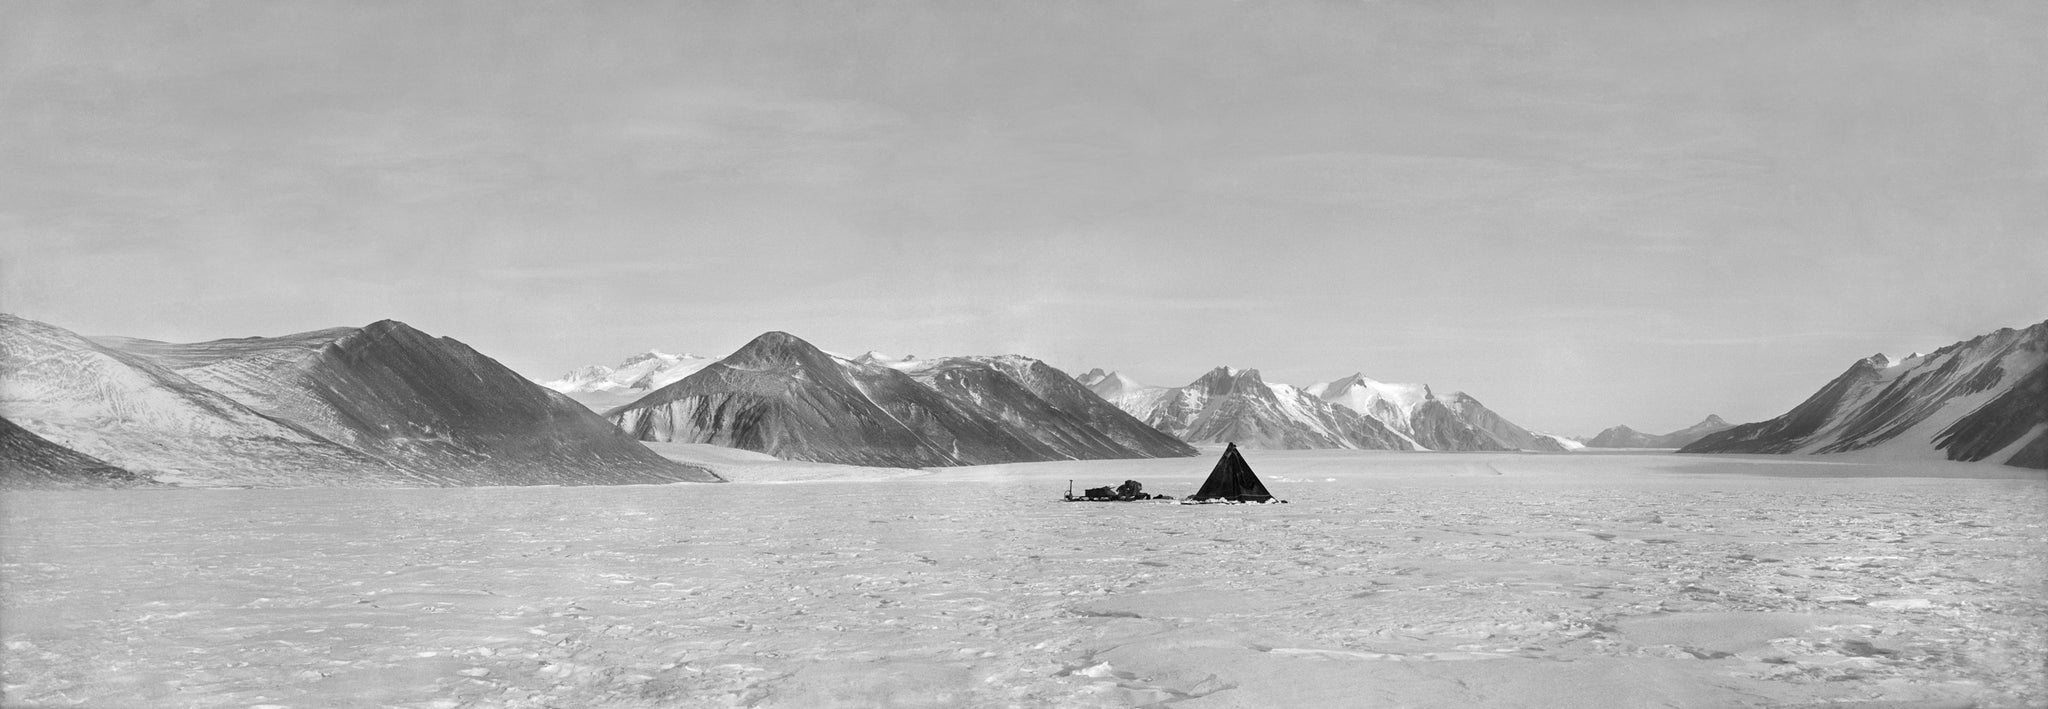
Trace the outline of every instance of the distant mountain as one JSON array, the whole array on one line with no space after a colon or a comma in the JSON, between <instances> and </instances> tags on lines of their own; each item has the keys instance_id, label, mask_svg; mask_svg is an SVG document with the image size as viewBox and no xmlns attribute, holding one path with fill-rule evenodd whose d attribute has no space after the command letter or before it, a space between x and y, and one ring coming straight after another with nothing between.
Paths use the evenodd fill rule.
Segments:
<instances>
[{"instance_id":1,"label":"distant mountain","mask_svg":"<svg viewBox=\"0 0 2048 709\"><path fill-rule=\"evenodd\" d=\"M56 444L0 417L0 464L0 489L46 489L124 487L153 484L149 480L95 458Z\"/></svg>"},{"instance_id":2,"label":"distant mountain","mask_svg":"<svg viewBox=\"0 0 2048 709\"><path fill-rule=\"evenodd\" d=\"M1528 451L1561 452L1578 448L1577 444L1555 435L1531 431L1511 422L1461 390L1439 398L1427 384L1387 383L1355 374L1332 381L1308 386L1305 390L1327 402L1376 417L1423 449L1441 451Z\"/></svg>"},{"instance_id":3,"label":"distant mountain","mask_svg":"<svg viewBox=\"0 0 2048 709\"><path fill-rule=\"evenodd\" d=\"M1568 451L1583 445L1556 435L1530 431L1512 423L1461 391L1439 399L1427 385L1380 382L1357 374L1301 388L1264 382L1256 370L1217 369L1182 387L1148 387L1117 373L1095 369L1075 379L1104 399L1161 430L1196 444L1234 442L1253 448L1344 448L1458 451Z\"/></svg>"},{"instance_id":4,"label":"distant mountain","mask_svg":"<svg viewBox=\"0 0 2048 709\"><path fill-rule=\"evenodd\" d=\"M1219 367L1183 387L1146 387L1113 372L1095 376L1094 393L1153 427L1190 443L1233 443L1254 448L1306 449L1329 448L1396 450L1414 449L1413 442L1394 432L1378 419L1326 403L1289 385L1265 383L1258 371Z\"/></svg>"},{"instance_id":5,"label":"distant mountain","mask_svg":"<svg viewBox=\"0 0 2048 709\"><path fill-rule=\"evenodd\" d=\"M929 360L901 359L891 366L966 406L979 406L1059 451L1086 451L1082 458L1129 458L1133 450L1145 457L1177 457L1194 455L1196 451L1185 443L1147 425L1114 406L1061 371L1035 359L1017 355L948 357Z\"/></svg>"},{"instance_id":6,"label":"distant mountain","mask_svg":"<svg viewBox=\"0 0 2048 709\"><path fill-rule=\"evenodd\" d=\"M1863 450L1964 461L1990 460L2020 467L2048 469L2048 321L2019 330L2004 329L1895 362L1881 354L1856 361L1846 371L1786 414L1767 421L1741 425L1707 436L1681 449L1679 453L1834 453Z\"/></svg>"},{"instance_id":7,"label":"distant mountain","mask_svg":"<svg viewBox=\"0 0 2048 709\"><path fill-rule=\"evenodd\" d=\"M1599 448L1663 448L1658 443L1662 436L1655 434L1648 434L1637 431L1625 425L1618 425L1604 430L1584 442L1588 447Z\"/></svg>"},{"instance_id":8,"label":"distant mountain","mask_svg":"<svg viewBox=\"0 0 2048 709\"><path fill-rule=\"evenodd\" d=\"M182 344L125 338L85 339L56 327L0 315L7 337L0 341L0 409L21 427L58 445L163 482L208 485L315 486L582 484L650 483L717 480L706 470L670 462L623 436L589 410L533 384L456 340L432 337L388 319L362 328L335 328L272 338L249 338Z\"/></svg>"},{"instance_id":9,"label":"distant mountain","mask_svg":"<svg viewBox=\"0 0 2048 709\"><path fill-rule=\"evenodd\" d=\"M851 360L833 356L788 333L770 332L692 375L605 414L622 429L640 440L708 443L758 451L788 459L892 467L927 467L1029 461L1193 455L1193 449L1143 432L1136 422L1081 399L1066 375L1029 358L950 358L933 361L865 356Z\"/></svg>"},{"instance_id":10,"label":"distant mountain","mask_svg":"<svg viewBox=\"0 0 2048 709\"><path fill-rule=\"evenodd\" d=\"M1406 431L1411 427L1410 418L1413 411L1423 402L1434 397L1427 385L1380 382L1356 373L1330 382L1312 384L1304 388L1305 392L1330 403L1343 406L1357 412L1374 416L1398 431Z\"/></svg>"},{"instance_id":11,"label":"distant mountain","mask_svg":"<svg viewBox=\"0 0 2048 709\"><path fill-rule=\"evenodd\" d=\"M1113 402L1123 394L1148 388L1136 379L1131 379L1113 371L1106 372L1101 369L1092 369L1074 379L1086 387L1088 391L1092 391L1106 402Z\"/></svg>"},{"instance_id":12,"label":"distant mountain","mask_svg":"<svg viewBox=\"0 0 2048 709\"><path fill-rule=\"evenodd\" d=\"M682 379L711 364L714 360L690 354L672 354L651 350L627 358L616 366L590 365L568 372L558 379L543 382L542 386L561 393L595 411L604 411L634 401L652 391Z\"/></svg>"},{"instance_id":13,"label":"distant mountain","mask_svg":"<svg viewBox=\"0 0 2048 709\"><path fill-rule=\"evenodd\" d=\"M1735 427L1717 415L1710 415L1705 419L1691 426L1666 434L1650 434L1637 431L1623 424L1606 429L1585 442L1587 447L1603 448L1682 448L1708 435Z\"/></svg>"},{"instance_id":14,"label":"distant mountain","mask_svg":"<svg viewBox=\"0 0 2048 709\"><path fill-rule=\"evenodd\" d=\"M1484 406L1475 398L1461 391L1457 391L1445 398L1445 403L1460 419L1511 450L1563 452L1569 448L1557 437L1534 433L1511 422Z\"/></svg>"}]
</instances>

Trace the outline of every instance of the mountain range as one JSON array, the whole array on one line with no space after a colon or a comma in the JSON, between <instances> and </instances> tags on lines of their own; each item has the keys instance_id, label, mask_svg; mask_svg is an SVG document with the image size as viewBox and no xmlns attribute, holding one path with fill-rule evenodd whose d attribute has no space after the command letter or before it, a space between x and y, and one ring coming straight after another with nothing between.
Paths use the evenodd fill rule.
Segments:
<instances>
[{"instance_id":1,"label":"mountain range","mask_svg":"<svg viewBox=\"0 0 2048 709\"><path fill-rule=\"evenodd\" d=\"M655 390L695 373L716 360L689 354L668 354L655 349L626 358L616 366L590 365L571 371L556 379L540 383L545 387L563 394L595 411L603 411L632 402Z\"/></svg>"},{"instance_id":2,"label":"mountain range","mask_svg":"<svg viewBox=\"0 0 2048 709\"><path fill-rule=\"evenodd\" d=\"M1531 432L1505 419L1462 391L1438 398L1426 384L1386 384L1358 374L1301 388L1264 381L1257 370L1220 367L1181 387L1148 387L1122 374L1095 369L1077 378L1098 395L1158 429L1195 444L1235 443L1256 448L1475 451L1566 451L1578 445L1556 436Z\"/></svg>"},{"instance_id":3,"label":"mountain range","mask_svg":"<svg viewBox=\"0 0 2048 709\"><path fill-rule=\"evenodd\" d=\"M1987 460L2022 467L2048 469L2048 321L2022 329L2006 328L1924 354L1893 360L1881 354L1855 361L1848 369L1787 413L1766 421L1740 425L1704 437L1680 449L1679 453L1836 453L1876 450L1893 457L1907 456L1962 461Z\"/></svg>"},{"instance_id":4,"label":"mountain range","mask_svg":"<svg viewBox=\"0 0 2048 709\"><path fill-rule=\"evenodd\" d=\"M454 339L430 336L395 320L294 334L178 344L120 337L87 338L51 325L0 313L0 487L60 487L176 484L220 486L385 486L652 483L719 480L707 470L662 458L636 440L713 443L807 461L902 467L1194 455L1193 444L1237 443L1251 447L1463 451L1563 451L1582 444L1518 426L1462 391L1439 395L1428 385L1379 382L1357 374L1300 388L1266 381L1257 370L1219 367L1180 387L1153 387L1102 369L1076 377L1024 355L918 358L869 353L851 358L827 353L787 333L768 332L722 360L649 351L612 367L584 367L542 387ZM1681 453L1875 453L2048 468L2048 321L2022 329L2005 329L1902 360L1866 357L1781 417L1733 427L1716 416L1670 434L1652 436L1618 425L1587 441L1593 447L1679 447Z\"/></svg>"},{"instance_id":5,"label":"mountain range","mask_svg":"<svg viewBox=\"0 0 2048 709\"><path fill-rule=\"evenodd\" d=\"M1710 415L1705 419L1694 425L1665 434L1650 434L1637 431L1625 425L1619 425L1604 430L1584 442L1587 447L1600 448L1618 448L1675 449L1688 445L1710 434L1735 427L1717 415Z\"/></svg>"},{"instance_id":6,"label":"mountain range","mask_svg":"<svg viewBox=\"0 0 2048 709\"><path fill-rule=\"evenodd\" d=\"M764 333L730 355L633 402L605 412L604 416L638 440L708 443L763 452L787 459L874 466L919 467L1058 460L1190 456L1196 450L1143 424L1088 393L1065 374L1037 360L1019 356L896 360L885 364L875 357L845 358L831 355L786 332Z\"/></svg>"},{"instance_id":7,"label":"mountain range","mask_svg":"<svg viewBox=\"0 0 2048 709\"><path fill-rule=\"evenodd\" d=\"M0 413L34 439L14 435L4 452L10 465L71 470L94 469L95 461L157 482L209 486L408 486L659 483L719 480L706 469L669 461L638 444L574 401L538 386L456 340L432 337L395 320L294 334L181 344L115 337L89 339L55 326L0 314Z\"/></svg>"}]
</instances>

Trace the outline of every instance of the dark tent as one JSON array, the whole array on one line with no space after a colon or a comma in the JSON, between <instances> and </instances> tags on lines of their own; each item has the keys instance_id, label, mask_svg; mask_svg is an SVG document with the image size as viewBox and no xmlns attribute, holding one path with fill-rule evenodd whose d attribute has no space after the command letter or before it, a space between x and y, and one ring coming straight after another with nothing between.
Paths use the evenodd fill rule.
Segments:
<instances>
[{"instance_id":1,"label":"dark tent","mask_svg":"<svg viewBox=\"0 0 2048 709\"><path fill-rule=\"evenodd\" d=\"M1232 442L1224 452L1210 475L1197 493L1188 499L1193 501L1224 500L1243 502L1272 502L1273 497L1238 451Z\"/></svg>"}]
</instances>

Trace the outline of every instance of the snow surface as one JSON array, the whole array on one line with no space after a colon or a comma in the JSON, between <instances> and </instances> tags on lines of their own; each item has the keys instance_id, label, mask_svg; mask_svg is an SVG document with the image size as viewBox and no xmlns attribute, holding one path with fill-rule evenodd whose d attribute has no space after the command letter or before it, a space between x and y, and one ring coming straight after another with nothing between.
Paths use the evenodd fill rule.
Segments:
<instances>
[{"instance_id":1,"label":"snow surface","mask_svg":"<svg viewBox=\"0 0 2048 709\"><path fill-rule=\"evenodd\" d=\"M1436 454L1336 451L1252 451L1249 461L1287 505L1072 504L1057 501L1064 488L1140 480L1152 491L1185 496L1205 477L1215 452L1198 459L1042 463L894 472L892 481L861 480L875 469L809 465L813 477L743 453L683 448L670 455L722 458L735 484L550 488L174 490L21 492L0 496L0 628L7 706L809 707L1146 706L1760 707L1809 705L2022 707L2048 705L2048 479L2038 470L1949 463L1859 463L1771 456Z\"/></svg>"}]
</instances>

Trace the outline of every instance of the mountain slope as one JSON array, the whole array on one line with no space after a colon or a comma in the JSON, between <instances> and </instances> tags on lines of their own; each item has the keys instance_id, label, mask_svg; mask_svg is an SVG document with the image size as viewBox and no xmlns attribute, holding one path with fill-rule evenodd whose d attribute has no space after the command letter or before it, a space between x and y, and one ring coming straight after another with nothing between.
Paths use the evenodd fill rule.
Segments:
<instances>
[{"instance_id":1,"label":"mountain slope","mask_svg":"<svg viewBox=\"0 0 2048 709\"><path fill-rule=\"evenodd\" d=\"M1858 361L1788 413L1767 421L1740 425L1705 437L1681 449L1680 453L1835 453L1870 449L1896 455L1924 455L1963 461L1990 460L2016 466L2048 468L2048 373L2048 321L2020 330L2004 329L1894 363L1881 354Z\"/></svg>"},{"instance_id":2,"label":"mountain slope","mask_svg":"<svg viewBox=\"0 0 2048 709\"><path fill-rule=\"evenodd\" d=\"M56 444L0 417L0 464L0 489L46 489L124 487L152 484L149 480L95 458Z\"/></svg>"},{"instance_id":3,"label":"mountain slope","mask_svg":"<svg viewBox=\"0 0 2048 709\"><path fill-rule=\"evenodd\" d=\"M1462 420L1512 450L1563 452L1568 448L1552 437L1538 435L1511 422L1484 406L1475 398L1460 390L1446 397L1446 404Z\"/></svg>"},{"instance_id":4,"label":"mountain slope","mask_svg":"<svg viewBox=\"0 0 2048 709\"><path fill-rule=\"evenodd\" d=\"M1026 358L951 358L937 362L918 360L842 359L828 354L787 333L773 332L760 336L720 362L605 415L622 429L640 440L707 443L754 450L788 459L892 467L921 467L1090 458L1125 458L1191 454L1106 417L1102 410L1072 402L1073 391L1058 391L1052 375L1065 381L1066 375L1035 371ZM1109 430L1095 429L1089 422L1109 422Z\"/></svg>"},{"instance_id":5,"label":"mountain slope","mask_svg":"<svg viewBox=\"0 0 2048 709\"><path fill-rule=\"evenodd\" d=\"M336 328L273 338L250 338L183 344L106 337L101 344L154 362L271 417L292 422L318 435L443 484L477 485L658 483L718 480L707 471L669 461L624 436L591 411L561 395L538 386L456 340L432 337L397 321L386 320L361 328Z\"/></svg>"},{"instance_id":6,"label":"mountain slope","mask_svg":"<svg viewBox=\"0 0 2048 709\"><path fill-rule=\"evenodd\" d=\"M405 470L335 442L297 424L270 417L144 357L104 347L61 328L5 314L0 316L0 413L24 429L56 445L163 482L208 485L329 485L374 486L437 484L436 478Z\"/></svg>"},{"instance_id":7,"label":"mountain slope","mask_svg":"<svg viewBox=\"0 0 2048 709\"><path fill-rule=\"evenodd\" d=\"M963 403L981 407L1054 448L1078 458L1189 457L1198 452L1190 445L1147 425L1077 383L1075 379L1039 360L1016 355L951 357L918 361L917 365L904 369L916 380Z\"/></svg>"}]
</instances>

